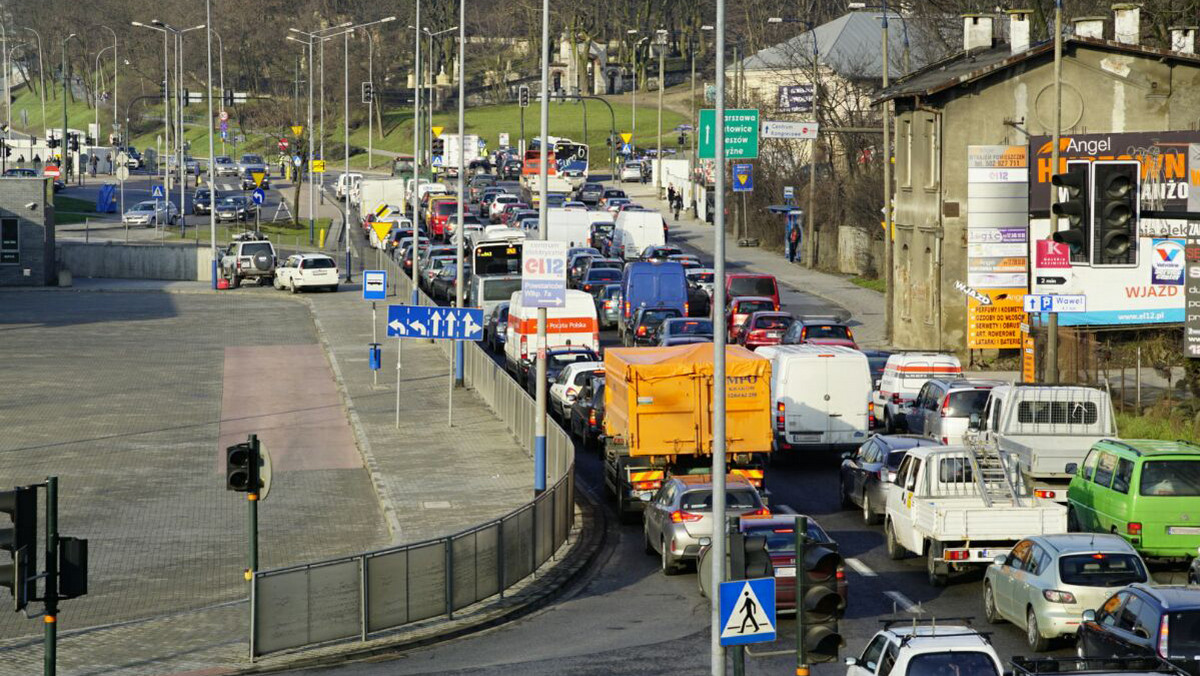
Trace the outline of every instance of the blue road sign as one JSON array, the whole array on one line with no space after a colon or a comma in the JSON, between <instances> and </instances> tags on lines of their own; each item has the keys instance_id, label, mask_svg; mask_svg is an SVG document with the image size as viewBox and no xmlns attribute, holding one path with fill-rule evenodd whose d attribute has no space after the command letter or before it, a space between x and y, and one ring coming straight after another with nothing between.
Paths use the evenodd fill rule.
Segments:
<instances>
[{"instance_id":1,"label":"blue road sign","mask_svg":"<svg viewBox=\"0 0 1200 676\"><path fill-rule=\"evenodd\" d=\"M227 130L222 130L220 133L222 140L227 140L228 138L228 134Z\"/></svg>"},{"instance_id":2,"label":"blue road sign","mask_svg":"<svg viewBox=\"0 0 1200 676\"><path fill-rule=\"evenodd\" d=\"M298 155L294 155L292 158L292 162L294 166L299 167L303 164L302 156Z\"/></svg>"},{"instance_id":3,"label":"blue road sign","mask_svg":"<svg viewBox=\"0 0 1200 676\"><path fill-rule=\"evenodd\" d=\"M536 307L557 308L565 306L566 291L565 286L561 283L545 280L525 280L522 285L522 303L527 307Z\"/></svg>"},{"instance_id":4,"label":"blue road sign","mask_svg":"<svg viewBox=\"0 0 1200 676\"><path fill-rule=\"evenodd\" d=\"M157 199L165 199L165 192L162 185L155 185L152 189L152 198Z\"/></svg>"},{"instance_id":5,"label":"blue road sign","mask_svg":"<svg viewBox=\"0 0 1200 676\"><path fill-rule=\"evenodd\" d=\"M439 155L434 155L432 159L431 165L435 167L441 167L444 163L443 156Z\"/></svg>"},{"instance_id":6,"label":"blue road sign","mask_svg":"<svg viewBox=\"0 0 1200 676\"><path fill-rule=\"evenodd\" d=\"M733 181L733 192L751 192L753 189L753 178L752 169L753 165L749 164L734 164L732 169Z\"/></svg>"},{"instance_id":7,"label":"blue road sign","mask_svg":"<svg viewBox=\"0 0 1200 676\"><path fill-rule=\"evenodd\" d=\"M387 275L386 270L363 270L363 300L386 300L386 295Z\"/></svg>"},{"instance_id":8,"label":"blue road sign","mask_svg":"<svg viewBox=\"0 0 1200 676\"><path fill-rule=\"evenodd\" d=\"M624 155L629 155L633 153L633 146L629 143L623 143L620 153Z\"/></svg>"},{"instance_id":9,"label":"blue road sign","mask_svg":"<svg viewBox=\"0 0 1200 676\"><path fill-rule=\"evenodd\" d=\"M1052 294L1048 295L1028 294L1024 296L1024 308L1026 312L1041 312L1070 313L1086 311L1086 295L1078 294Z\"/></svg>"},{"instance_id":10,"label":"blue road sign","mask_svg":"<svg viewBox=\"0 0 1200 676\"><path fill-rule=\"evenodd\" d=\"M265 191L261 188L256 188L252 194L252 198L253 202L257 205L262 205L265 201Z\"/></svg>"},{"instance_id":11,"label":"blue road sign","mask_svg":"<svg viewBox=\"0 0 1200 676\"><path fill-rule=\"evenodd\" d=\"M477 341L482 340L483 318L483 310L478 308L448 308L429 306L388 305L387 337L464 340Z\"/></svg>"},{"instance_id":12,"label":"blue road sign","mask_svg":"<svg viewBox=\"0 0 1200 676\"><path fill-rule=\"evenodd\" d=\"M775 578L762 578L751 580L742 580L721 583L719 591L721 634L719 643L723 646L775 641L776 635Z\"/></svg>"}]
</instances>

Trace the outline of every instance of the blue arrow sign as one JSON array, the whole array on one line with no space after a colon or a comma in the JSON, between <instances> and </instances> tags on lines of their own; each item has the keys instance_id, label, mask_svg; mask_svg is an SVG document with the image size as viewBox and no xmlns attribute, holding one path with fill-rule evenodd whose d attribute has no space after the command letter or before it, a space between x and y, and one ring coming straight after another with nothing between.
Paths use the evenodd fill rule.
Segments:
<instances>
[{"instance_id":1,"label":"blue arrow sign","mask_svg":"<svg viewBox=\"0 0 1200 676\"><path fill-rule=\"evenodd\" d=\"M152 189L152 198L157 199L165 199L165 192L162 185L155 185Z\"/></svg>"},{"instance_id":2,"label":"blue arrow sign","mask_svg":"<svg viewBox=\"0 0 1200 676\"><path fill-rule=\"evenodd\" d=\"M425 306L388 305L387 337L464 340L477 341L482 340L483 318L483 310L478 308L449 308Z\"/></svg>"},{"instance_id":3,"label":"blue arrow sign","mask_svg":"<svg viewBox=\"0 0 1200 676\"><path fill-rule=\"evenodd\" d=\"M753 643L774 641L776 636L775 578L762 578L751 580L742 580L721 583L719 591L721 635L720 645L741 645Z\"/></svg>"},{"instance_id":4,"label":"blue arrow sign","mask_svg":"<svg viewBox=\"0 0 1200 676\"><path fill-rule=\"evenodd\" d=\"M753 189L753 178L752 169L753 165L749 164L734 164L732 169L733 181L733 192L751 192Z\"/></svg>"},{"instance_id":5,"label":"blue arrow sign","mask_svg":"<svg viewBox=\"0 0 1200 676\"><path fill-rule=\"evenodd\" d=\"M363 300L385 300L386 296L387 274L386 270L363 270Z\"/></svg>"},{"instance_id":6,"label":"blue arrow sign","mask_svg":"<svg viewBox=\"0 0 1200 676\"><path fill-rule=\"evenodd\" d=\"M252 194L252 198L253 202L257 205L262 205L265 201L265 191L261 188L256 188Z\"/></svg>"}]
</instances>

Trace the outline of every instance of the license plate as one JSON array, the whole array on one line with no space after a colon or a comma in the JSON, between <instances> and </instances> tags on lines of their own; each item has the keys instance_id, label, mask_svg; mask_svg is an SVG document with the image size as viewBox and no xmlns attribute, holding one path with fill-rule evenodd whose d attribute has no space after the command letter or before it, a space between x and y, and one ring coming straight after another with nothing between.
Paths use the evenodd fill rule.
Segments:
<instances>
[{"instance_id":1,"label":"license plate","mask_svg":"<svg viewBox=\"0 0 1200 676\"><path fill-rule=\"evenodd\" d=\"M312 274L316 276L323 276L327 274L327 271L321 270L317 271L313 271Z\"/></svg>"},{"instance_id":2,"label":"license plate","mask_svg":"<svg viewBox=\"0 0 1200 676\"><path fill-rule=\"evenodd\" d=\"M770 338L780 338L782 334L778 331L771 331L766 334Z\"/></svg>"},{"instance_id":3,"label":"license plate","mask_svg":"<svg viewBox=\"0 0 1200 676\"><path fill-rule=\"evenodd\" d=\"M780 567L774 569L774 576L777 577L794 578L796 573L795 567Z\"/></svg>"},{"instance_id":4,"label":"license plate","mask_svg":"<svg viewBox=\"0 0 1200 676\"><path fill-rule=\"evenodd\" d=\"M1200 534L1200 527L1190 527L1172 526L1167 528L1168 534L1177 535L1196 535Z\"/></svg>"}]
</instances>

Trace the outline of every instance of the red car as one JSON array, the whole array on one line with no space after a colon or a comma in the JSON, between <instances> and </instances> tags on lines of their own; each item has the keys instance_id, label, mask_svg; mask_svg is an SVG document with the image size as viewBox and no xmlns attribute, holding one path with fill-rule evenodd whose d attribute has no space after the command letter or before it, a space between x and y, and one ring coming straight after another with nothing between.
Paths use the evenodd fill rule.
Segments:
<instances>
[{"instance_id":1,"label":"red car","mask_svg":"<svg viewBox=\"0 0 1200 676\"><path fill-rule=\"evenodd\" d=\"M802 318L787 330L783 340L784 344L804 344L844 346L854 349L859 349L854 339L851 329L843 323L829 320L817 320Z\"/></svg>"},{"instance_id":2,"label":"red car","mask_svg":"<svg viewBox=\"0 0 1200 676\"><path fill-rule=\"evenodd\" d=\"M735 273L726 275L726 295L731 298L741 296L768 297L772 299L777 309L780 304L780 296L776 279L773 275L748 273Z\"/></svg>"},{"instance_id":3,"label":"red car","mask_svg":"<svg viewBox=\"0 0 1200 676\"><path fill-rule=\"evenodd\" d=\"M743 324L751 313L778 311L778 303L769 297L743 296L739 297L730 297L726 309L726 325L729 342L737 342L739 332Z\"/></svg>"},{"instance_id":4,"label":"red car","mask_svg":"<svg viewBox=\"0 0 1200 676\"><path fill-rule=\"evenodd\" d=\"M761 346L774 345L780 344L784 333L794 320L793 314L787 312L771 311L755 312L748 316L738 331L737 342L750 350L754 350Z\"/></svg>"},{"instance_id":5,"label":"red car","mask_svg":"<svg viewBox=\"0 0 1200 676\"><path fill-rule=\"evenodd\" d=\"M505 206L499 215L499 222L508 226L508 219L518 210L526 210L530 208L528 204L520 202L514 202Z\"/></svg>"}]
</instances>

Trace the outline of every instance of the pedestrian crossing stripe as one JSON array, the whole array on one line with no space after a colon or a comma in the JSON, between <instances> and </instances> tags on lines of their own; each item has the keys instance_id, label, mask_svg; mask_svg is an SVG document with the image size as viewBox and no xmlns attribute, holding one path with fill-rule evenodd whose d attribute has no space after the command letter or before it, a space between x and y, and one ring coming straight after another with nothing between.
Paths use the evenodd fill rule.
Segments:
<instances>
[{"instance_id":1,"label":"pedestrian crossing stripe","mask_svg":"<svg viewBox=\"0 0 1200 676\"><path fill-rule=\"evenodd\" d=\"M773 641L776 635L775 618L775 578L754 579L722 583L720 589L720 602L722 625L720 639L721 645L734 645Z\"/></svg>"}]
</instances>

